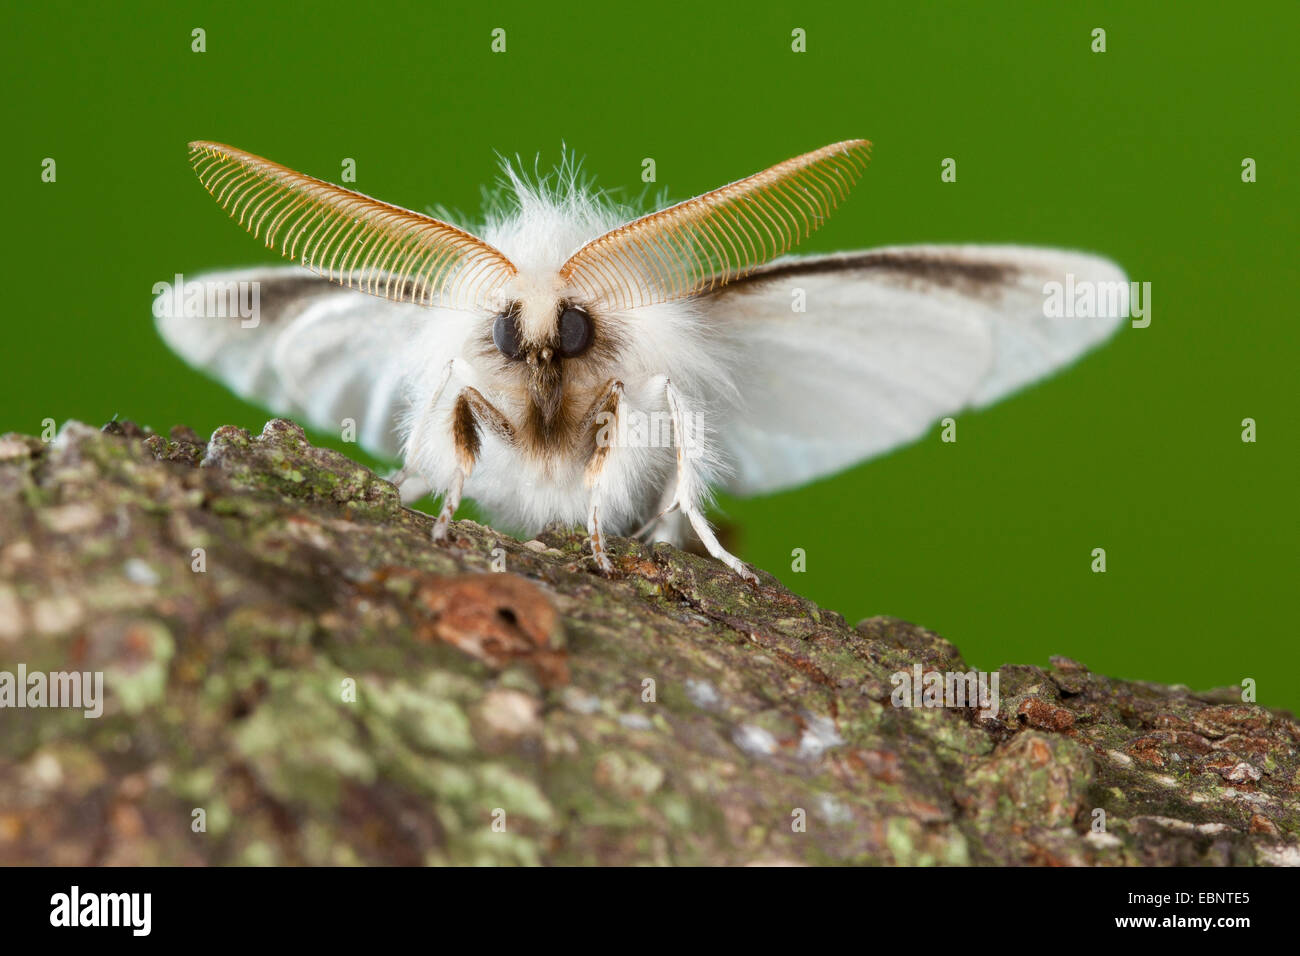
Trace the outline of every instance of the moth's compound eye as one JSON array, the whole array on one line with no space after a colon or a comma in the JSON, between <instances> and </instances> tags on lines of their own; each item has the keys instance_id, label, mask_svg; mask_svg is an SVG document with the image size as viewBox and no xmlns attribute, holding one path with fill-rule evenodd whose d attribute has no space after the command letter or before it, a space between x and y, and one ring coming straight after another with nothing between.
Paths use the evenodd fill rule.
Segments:
<instances>
[{"instance_id":1,"label":"moth's compound eye","mask_svg":"<svg viewBox=\"0 0 1300 956\"><path fill-rule=\"evenodd\" d=\"M585 311L571 306L564 310L559 319L559 353L567 359L580 355L590 347L593 335L593 328L591 318Z\"/></svg>"},{"instance_id":2,"label":"moth's compound eye","mask_svg":"<svg viewBox=\"0 0 1300 956\"><path fill-rule=\"evenodd\" d=\"M494 344L502 354L513 360L517 360L523 358L522 342L517 320L517 314L512 311L497 316L494 322L492 331Z\"/></svg>"}]
</instances>

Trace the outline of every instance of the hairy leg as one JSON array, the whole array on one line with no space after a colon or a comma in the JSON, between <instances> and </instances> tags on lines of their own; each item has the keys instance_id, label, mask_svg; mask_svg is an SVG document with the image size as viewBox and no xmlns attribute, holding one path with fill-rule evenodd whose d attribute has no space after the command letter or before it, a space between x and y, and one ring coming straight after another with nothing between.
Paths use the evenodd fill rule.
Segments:
<instances>
[{"instance_id":1,"label":"hairy leg","mask_svg":"<svg viewBox=\"0 0 1300 956\"><path fill-rule=\"evenodd\" d=\"M413 473L404 466L387 479L397 487L401 503L406 506L422 498L432 490L429 482L419 475Z\"/></svg>"},{"instance_id":2,"label":"hairy leg","mask_svg":"<svg viewBox=\"0 0 1300 956\"><path fill-rule=\"evenodd\" d=\"M676 491L676 484L675 480L665 486L657 503L654 515L632 535L650 543L663 541L677 548L687 548L689 536L689 525L685 517L675 505Z\"/></svg>"},{"instance_id":3,"label":"hairy leg","mask_svg":"<svg viewBox=\"0 0 1300 956\"><path fill-rule=\"evenodd\" d=\"M398 488L400 501L404 505L408 505L433 491L433 484L422 475L415 473L407 463L388 479ZM410 445L419 442L424 431L437 408L454 370L457 361L453 358L446 363L441 374L439 384L432 399L414 424L408 440L408 452Z\"/></svg>"},{"instance_id":4,"label":"hairy leg","mask_svg":"<svg viewBox=\"0 0 1300 956\"><path fill-rule=\"evenodd\" d=\"M509 444L515 442L515 431L509 420L473 387L466 387L458 394L452 415L452 427L457 466L449 487L444 490L444 503L432 530L433 541L443 541L448 533L450 522L460 502L465 482L471 474L481 447L481 429L486 426Z\"/></svg>"},{"instance_id":5,"label":"hairy leg","mask_svg":"<svg viewBox=\"0 0 1300 956\"><path fill-rule=\"evenodd\" d=\"M623 384L611 378L606 384L584 417L581 434L588 436L589 446L585 480L590 493L587 530L593 557L599 569L607 575L615 569L605 549L604 535L600 525L600 513L609 457L619 434L619 419L622 412Z\"/></svg>"},{"instance_id":6,"label":"hairy leg","mask_svg":"<svg viewBox=\"0 0 1300 956\"><path fill-rule=\"evenodd\" d=\"M759 579L750 568L721 546L702 511L702 504L706 498L707 488L690 454L687 425L691 411L668 379L664 377L663 384L676 438L676 484L673 501L665 514L679 508L709 554L726 565L747 581L756 585Z\"/></svg>"}]
</instances>

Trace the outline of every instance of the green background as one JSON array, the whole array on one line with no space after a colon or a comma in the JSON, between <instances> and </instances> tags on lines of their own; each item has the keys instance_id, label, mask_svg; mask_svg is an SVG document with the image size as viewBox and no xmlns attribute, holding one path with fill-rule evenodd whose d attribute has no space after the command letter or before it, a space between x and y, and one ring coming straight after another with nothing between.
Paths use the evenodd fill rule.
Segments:
<instances>
[{"instance_id":1,"label":"green background","mask_svg":"<svg viewBox=\"0 0 1300 956\"><path fill-rule=\"evenodd\" d=\"M602 3L440 4L133 5L132 10L40 4L7 15L4 45L8 268L0 429L39 433L43 418L101 423L116 414L163 430L183 422L206 434L224 422L257 430L268 416L183 366L157 339L150 315L151 285L174 275L278 260L217 211L185 162L187 140L218 139L336 182L344 156L357 160L359 190L419 210L436 203L476 213L500 152L556 161L562 142L578 151L601 185L639 193L642 158L656 159L659 187L680 200L832 140L861 136L874 141L873 162L851 200L803 250L831 251L910 242L1021 242L1102 251L1152 287L1151 327L1130 329L1070 370L991 409L959 416L957 444L940 443L938 429L913 446L796 492L721 505L741 556L851 619L882 613L911 619L946 635L980 668L1065 654L1105 673L1207 687L1257 679L1262 703L1300 706L1294 624L1296 569L1296 4L739 5ZM507 53L489 52L492 28L507 29ZM940 182L942 158L957 158L958 182ZM1242 157L1258 161L1258 183L1241 182ZM40 182L42 158L57 159L57 183ZM792 28L807 30L807 53L790 52ZM1092 28L1107 29L1107 52L1090 52ZM1107 549L1107 573L1090 572L1094 547ZM1258 421L1258 443L1241 442L1244 417ZM190 52L192 28L206 29L207 52ZM791 549L806 549L807 572L791 573Z\"/></svg>"}]
</instances>

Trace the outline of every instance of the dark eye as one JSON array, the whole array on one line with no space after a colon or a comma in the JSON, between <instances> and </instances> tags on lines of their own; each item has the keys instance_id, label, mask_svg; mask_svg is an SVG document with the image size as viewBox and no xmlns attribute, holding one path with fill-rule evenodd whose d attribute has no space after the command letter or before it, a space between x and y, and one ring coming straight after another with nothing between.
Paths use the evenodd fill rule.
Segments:
<instances>
[{"instance_id":1,"label":"dark eye","mask_svg":"<svg viewBox=\"0 0 1300 956\"><path fill-rule=\"evenodd\" d=\"M567 307L561 315L559 322L559 351L562 356L568 358L576 357L586 351L590 346L593 334L592 322L588 314L577 307Z\"/></svg>"},{"instance_id":2,"label":"dark eye","mask_svg":"<svg viewBox=\"0 0 1300 956\"><path fill-rule=\"evenodd\" d=\"M494 344L502 354L513 360L519 360L522 356L521 338L517 321L517 315L513 311L496 316L492 331Z\"/></svg>"}]
</instances>

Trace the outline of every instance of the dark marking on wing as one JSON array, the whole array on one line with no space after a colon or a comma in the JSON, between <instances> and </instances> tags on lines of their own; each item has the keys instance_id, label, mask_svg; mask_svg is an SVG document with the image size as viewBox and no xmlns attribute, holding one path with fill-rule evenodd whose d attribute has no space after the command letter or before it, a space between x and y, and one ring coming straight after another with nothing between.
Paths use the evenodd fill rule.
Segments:
<instances>
[{"instance_id":1,"label":"dark marking on wing","mask_svg":"<svg viewBox=\"0 0 1300 956\"><path fill-rule=\"evenodd\" d=\"M289 276L255 280L259 283L259 304L261 311L261 321L269 324L300 315L307 306L317 298L337 294L340 287L322 278L307 273L300 276Z\"/></svg>"},{"instance_id":2,"label":"dark marking on wing","mask_svg":"<svg viewBox=\"0 0 1300 956\"><path fill-rule=\"evenodd\" d=\"M989 292L1010 282L1020 275L1020 270L1014 265L991 262L982 262L917 252L880 251L838 256L825 256L777 263L732 281L718 291L724 293L729 290L741 291L745 288L793 277L850 272L880 273L881 278L897 278L905 283L930 284L972 293Z\"/></svg>"},{"instance_id":3,"label":"dark marking on wing","mask_svg":"<svg viewBox=\"0 0 1300 956\"><path fill-rule=\"evenodd\" d=\"M311 304L320 298L336 296L349 291L369 299L385 297L372 295L355 286L351 286L308 273L304 270L303 275L287 275L280 277L257 279L260 285L259 298L263 322L276 323L286 318L298 316ZM397 282L392 286L393 301L402 296L413 297L412 280ZM418 308L418 304L406 303Z\"/></svg>"}]
</instances>

